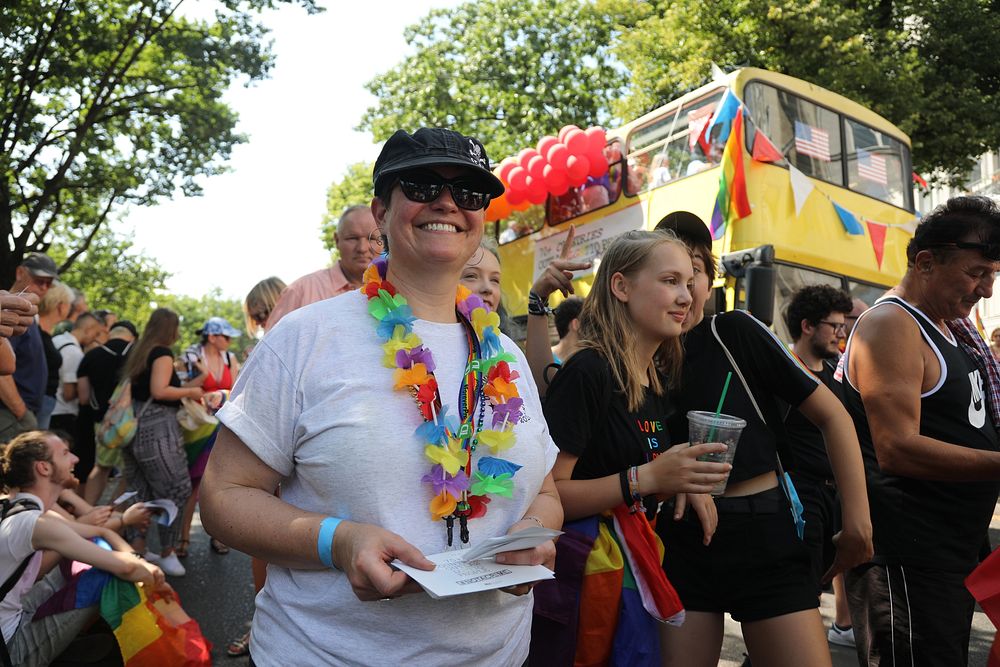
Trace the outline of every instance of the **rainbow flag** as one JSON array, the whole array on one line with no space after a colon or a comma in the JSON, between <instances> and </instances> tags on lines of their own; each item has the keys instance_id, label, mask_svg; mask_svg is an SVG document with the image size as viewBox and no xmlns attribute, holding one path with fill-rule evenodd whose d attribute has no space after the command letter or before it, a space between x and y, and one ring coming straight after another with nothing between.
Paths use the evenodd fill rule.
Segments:
<instances>
[{"instance_id":1,"label":"rainbow flag","mask_svg":"<svg viewBox=\"0 0 1000 667\"><path fill-rule=\"evenodd\" d=\"M718 240L724 233L727 225L752 214L747 194L742 144L743 138L743 120L744 108L741 103L732 121L732 127L725 145L722 158L722 168L719 188L710 226L713 238Z\"/></svg>"},{"instance_id":2,"label":"rainbow flag","mask_svg":"<svg viewBox=\"0 0 1000 667\"><path fill-rule=\"evenodd\" d=\"M112 577L103 588L100 604L100 613L112 629L119 644L125 667L157 667L165 665L180 667L211 667L210 645L204 637L196 621L187 616L176 599L157 596L151 601L144 590L132 583Z\"/></svg>"},{"instance_id":3,"label":"rainbow flag","mask_svg":"<svg viewBox=\"0 0 1000 667\"><path fill-rule=\"evenodd\" d=\"M65 559L59 564L67 581L66 586L51 597L34 615L38 618L75 609L98 606L100 614L112 629L118 642L125 667L157 667L165 665L180 667L211 667L210 645L204 637L197 622L187 615L176 598L155 595L151 601L142 588L89 565ZM102 547L110 550L110 546L102 540L95 540Z\"/></svg>"}]
</instances>

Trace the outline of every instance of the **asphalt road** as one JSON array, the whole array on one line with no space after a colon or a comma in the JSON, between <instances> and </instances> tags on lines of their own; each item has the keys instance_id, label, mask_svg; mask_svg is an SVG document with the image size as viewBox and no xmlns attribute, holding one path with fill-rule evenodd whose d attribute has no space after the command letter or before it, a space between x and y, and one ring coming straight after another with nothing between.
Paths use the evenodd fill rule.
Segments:
<instances>
[{"instance_id":1,"label":"asphalt road","mask_svg":"<svg viewBox=\"0 0 1000 667\"><path fill-rule=\"evenodd\" d=\"M190 554L184 563L188 571L186 577L170 578L170 582L176 589L187 612L200 623L203 633L213 645L212 656L215 665L242 667L248 664L247 658L231 658L226 655L226 647L229 642L248 628L253 610L253 589L249 557L233 549L223 557L209 550L208 537L204 532L196 514ZM995 634L995 629L987 617L978 608L974 618L970 648L970 667L986 667L989 650ZM720 667L739 667L742 663L745 649L739 625L727 617L725 632L725 640ZM852 649L838 646L830 646L834 667L858 667L856 655ZM824 593L821 608L825 624L828 628L833 619L833 596ZM1000 545L1000 504L990 529L992 545Z\"/></svg>"}]
</instances>

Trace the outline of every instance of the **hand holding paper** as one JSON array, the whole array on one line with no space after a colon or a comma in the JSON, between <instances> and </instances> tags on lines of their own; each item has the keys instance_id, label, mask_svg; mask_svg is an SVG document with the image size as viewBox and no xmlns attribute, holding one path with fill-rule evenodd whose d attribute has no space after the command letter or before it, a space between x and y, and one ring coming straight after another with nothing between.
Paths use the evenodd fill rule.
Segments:
<instances>
[{"instance_id":1,"label":"hand holding paper","mask_svg":"<svg viewBox=\"0 0 1000 667\"><path fill-rule=\"evenodd\" d=\"M419 592L421 587L409 578L405 572L393 569L388 564L395 559L417 572L435 569L435 564L427 558L415 547L396 534L374 525L343 521L336 530L332 547L334 564L346 574L356 596L365 602Z\"/></svg>"}]
</instances>

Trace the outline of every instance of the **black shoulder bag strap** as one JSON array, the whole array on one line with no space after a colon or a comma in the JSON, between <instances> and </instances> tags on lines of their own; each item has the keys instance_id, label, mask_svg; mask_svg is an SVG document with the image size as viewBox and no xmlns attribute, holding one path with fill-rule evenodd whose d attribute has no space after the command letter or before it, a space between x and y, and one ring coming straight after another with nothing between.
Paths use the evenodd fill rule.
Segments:
<instances>
[{"instance_id":1,"label":"black shoulder bag strap","mask_svg":"<svg viewBox=\"0 0 1000 667\"><path fill-rule=\"evenodd\" d=\"M0 521L4 520L11 514L30 509L40 510L41 508L33 501L26 499L15 501L8 499L1 499L2 511L0 511ZM0 601L4 600L23 575L35 552L31 552L21 563L15 571L0 587ZM11 658L5 642L0 642L0 659L5 667L13 667ZM23 510L14 510L19 507Z\"/></svg>"},{"instance_id":2,"label":"black shoulder bag strap","mask_svg":"<svg viewBox=\"0 0 1000 667\"><path fill-rule=\"evenodd\" d=\"M803 516L803 507L791 479L785 471L776 445L776 458L778 481L789 502L798 537L803 540L805 522ZM734 357L722 340L717 329L715 315L711 321L711 329L714 336L732 366L759 418L767 428L771 428L759 406L750 387Z\"/></svg>"}]
</instances>

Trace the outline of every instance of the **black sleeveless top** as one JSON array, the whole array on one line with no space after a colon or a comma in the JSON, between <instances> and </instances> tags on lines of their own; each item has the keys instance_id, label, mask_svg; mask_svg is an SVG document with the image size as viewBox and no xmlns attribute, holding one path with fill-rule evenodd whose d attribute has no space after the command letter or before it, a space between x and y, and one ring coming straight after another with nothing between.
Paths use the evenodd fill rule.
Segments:
<instances>
[{"instance_id":1,"label":"black sleeveless top","mask_svg":"<svg viewBox=\"0 0 1000 667\"><path fill-rule=\"evenodd\" d=\"M849 379L850 340L844 358L844 401L855 423L865 465L874 536L875 562L910 565L966 573L974 568L991 520L1000 487L997 482L942 482L901 477L881 472L879 468L861 396ZM921 395L919 433L958 447L998 451L998 434L990 418L983 392L983 380L974 362L952 337L947 337L921 311L897 297L884 297L872 307L901 307L915 320L926 344L935 352L941 367L941 378L936 386Z\"/></svg>"}]
</instances>

